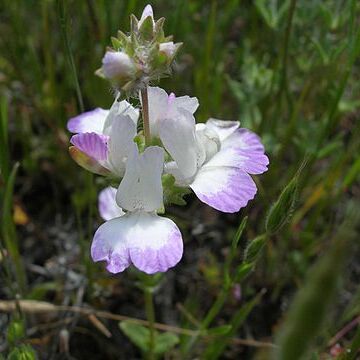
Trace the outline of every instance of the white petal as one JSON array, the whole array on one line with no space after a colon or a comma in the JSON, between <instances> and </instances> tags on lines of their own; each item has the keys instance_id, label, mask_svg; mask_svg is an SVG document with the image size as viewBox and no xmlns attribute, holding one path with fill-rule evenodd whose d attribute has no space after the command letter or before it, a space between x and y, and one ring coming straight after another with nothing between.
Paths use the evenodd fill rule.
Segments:
<instances>
[{"instance_id":1,"label":"white petal","mask_svg":"<svg viewBox=\"0 0 360 360\"><path fill-rule=\"evenodd\" d=\"M206 126L217 133L219 137L221 142L224 140L233 133L239 128L240 124L238 121L228 121L211 118L206 122Z\"/></svg>"},{"instance_id":2,"label":"white petal","mask_svg":"<svg viewBox=\"0 0 360 360\"><path fill-rule=\"evenodd\" d=\"M125 169L125 162L128 155L134 144L133 140L136 134L136 126L132 119L127 115L118 115L114 120L110 129L109 144L108 142L109 149L108 162L110 166L112 172L121 177L124 173Z\"/></svg>"},{"instance_id":3,"label":"white petal","mask_svg":"<svg viewBox=\"0 0 360 360\"><path fill-rule=\"evenodd\" d=\"M120 118L124 116L129 116L136 126L138 121L139 115L139 110L135 108L129 103L125 100L119 102L116 98L111 108L104 124L104 127L103 132L108 135L110 133L111 127L115 120L120 117Z\"/></svg>"},{"instance_id":4,"label":"white petal","mask_svg":"<svg viewBox=\"0 0 360 360\"><path fill-rule=\"evenodd\" d=\"M94 236L91 247L91 256L94 261L107 261L107 269L109 272L116 273L121 272L127 268L130 264L130 258L127 246L127 238L123 235L127 229L128 222L125 220L126 216L121 217L110 220L101 225L97 230Z\"/></svg>"},{"instance_id":5,"label":"white petal","mask_svg":"<svg viewBox=\"0 0 360 360\"><path fill-rule=\"evenodd\" d=\"M152 136L159 136L159 121L165 118L170 118L179 116L179 111L185 110L193 114L196 110L199 104L197 98L193 97L186 96L176 97L172 92L169 96L164 89L157 87L148 87L149 116L150 126L150 131Z\"/></svg>"},{"instance_id":6,"label":"white petal","mask_svg":"<svg viewBox=\"0 0 360 360\"><path fill-rule=\"evenodd\" d=\"M195 97L190 97L186 95L187 96L176 97L174 100L174 107L179 108L186 110L192 114L194 114L196 111L199 105L198 99Z\"/></svg>"},{"instance_id":7,"label":"white petal","mask_svg":"<svg viewBox=\"0 0 360 360\"><path fill-rule=\"evenodd\" d=\"M122 209L117 205L116 200L115 198L117 189L113 187L109 186L101 191L99 194L98 199L98 207L100 215L105 221L124 215L124 213Z\"/></svg>"},{"instance_id":8,"label":"white petal","mask_svg":"<svg viewBox=\"0 0 360 360\"><path fill-rule=\"evenodd\" d=\"M195 135L195 120L191 113L184 110L179 113L178 116L161 120L160 125L160 137L163 144L177 165L184 178L190 178L195 174L200 160L199 150Z\"/></svg>"},{"instance_id":9,"label":"white petal","mask_svg":"<svg viewBox=\"0 0 360 360\"><path fill-rule=\"evenodd\" d=\"M149 112L150 132L152 136L159 136L159 120L165 117L167 113L168 101L168 96L165 90L158 87L148 87L148 98Z\"/></svg>"},{"instance_id":10,"label":"white petal","mask_svg":"<svg viewBox=\"0 0 360 360\"><path fill-rule=\"evenodd\" d=\"M91 132L99 134L102 134L105 120L109 113L109 110L105 110L101 108L97 108L93 110L85 112L77 116L72 118L68 120L67 126L68 130L73 133L80 133Z\"/></svg>"},{"instance_id":11,"label":"white petal","mask_svg":"<svg viewBox=\"0 0 360 360\"><path fill-rule=\"evenodd\" d=\"M119 206L129 211L134 211L138 210L151 212L155 211L163 206L163 190L161 180L161 176L163 171L164 151L161 147L151 146L145 149L144 153L139 154L137 146L133 142L132 150L130 151L126 166L125 176L121 182L117 192L116 199Z\"/></svg>"},{"instance_id":12,"label":"white petal","mask_svg":"<svg viewBox=\"0 0 360 360\"><path fill-rule=\"evenodd\" d=\"M140 270L150 274L158 272L163 272L176 265L182 257L183 249L183 244L181 234L175 223L169 219L152 214L138 212L134 213L129 213L123 216L109 221L100 226L96 232L91 247L91 254L94 261L107 261L107 268L110 272L117 273L122 271L132 263Z\"/></svg>"}]
</instances>

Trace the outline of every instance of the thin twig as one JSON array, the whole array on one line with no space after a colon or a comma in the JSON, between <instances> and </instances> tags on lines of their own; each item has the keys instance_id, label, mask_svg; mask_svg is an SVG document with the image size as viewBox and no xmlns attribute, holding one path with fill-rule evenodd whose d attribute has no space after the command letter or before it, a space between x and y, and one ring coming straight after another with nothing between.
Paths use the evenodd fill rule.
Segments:
<instances>
[{"instance_id":1,"label":"thin twig","mask_svg":"<svg viewBox=\"0 0 360 360\"><path fill-rule=\"evenodd\" d=\"M130 317L124 315L116 314L104 311L98 311L88 308L73 306L54 305L48 302L29 300L19 300L18 305L24 313L37 313L56 312L67 311L80 314L85 316L94 315L100 318L118 321L127 321L148 327L150 325L148 321ZM189 336L195 336L199 335L209 340L213 339L214 337L198 331L159 323L154 323L154 327L159 330L166 331ZM232 338L230 342L237 344L254 347L277 347L274 344L250 339ZM17 310L16 302L12 300L0 300L0 312L12 312Z\"/></svg>"},{"instance_id":2,"label":"thin twig","mask_svg":"<svg viewBox=\"0 0 360 360\"><path fill-rule=\"evenodd\" d=\"M332 337L328 343L328 346L331 347L334 345L344 336L350 331L357 325L360 323L360 316L357 316L357 317L347 324L338 332Z\"/></svg>"}]
</instances>

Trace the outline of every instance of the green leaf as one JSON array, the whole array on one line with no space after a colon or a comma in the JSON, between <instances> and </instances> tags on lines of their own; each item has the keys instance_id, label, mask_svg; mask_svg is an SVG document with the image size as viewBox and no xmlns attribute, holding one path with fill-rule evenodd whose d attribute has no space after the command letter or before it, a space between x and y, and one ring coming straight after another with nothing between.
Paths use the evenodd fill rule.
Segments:
<instances>
[{"instance_id":1,"label":"green leaf","mask_svg":"<svg viewBox=\"0 0 360 360\"><path fill-rule=\"evenodd\" d=\"M148 350L149 341L150 337L150 333L149 329L141 325L137 324L127 321L123 321L119 324L120 328L127 337L140 349L145 352Z\"/></svg>"},{"instance_id":2,"label":"green leaf","mask_svg":"<svg viewBox=\"0 0 360 360\"><path fill-rule=\"evenodd\" d=\"M321 257L309 272L307 280L304 287L299 290L293 302L283 326L280 330L277 337L278 348L274 353L274 359L279 360L285 360L290 359L294 360L303 359L310 349L312 344L320 333L325 319L335 299L336 291L345 262L348 257L349 245L353 239L356 239L356 227L359 222L359 209L351 205L348 209L345 220L334 237L331 247L327 253Z\"/></svg>"},{"instance_id":3,"label":"green leaf","mask_svg":"<svg viewBox=\"0 0 360 360\"><path fill-rule=\"evenodd\" d=\"M288 184L281 193L277 201L273 204L268 213L265 226L266 230L269 234L273 234L277 232L291 219L296 201L298 196L298 186L299 178L298 173Z\"/></svg>"},{"instance_id":4,"label":"green leaf","mask_svg":"<svg viewBox=\"0 0 360 360\"><path fill-rule=\"evenodd\" d=\"M10 354L8 355L7 360L36 360L36 356L35 352L31 346L27 345L22 345L12 350Z\"/></svg>"},{"instance_id":5,"label":"green leaf","mask_svg":"<svg viewBox=\"0 0 360 360\"><path fill-rule=\"evenodd\" d=\"M122 321L119 326L126 336L140 349L144 352L147 352L149 348L150 338L150 330L144 326L127 321ZM170 332L160 333L155 333L155 345L154 352L159 355L163 354L173 348L179 341L178 336Z\"/></svg>"},{"instance_id":6,"label":"green leaf","mask_svg":"<svg viewBox=\"0 0 360 360\"><path fill-rule=\"evenodd\" d=\"M175 334L168 332L166 332L161 334L157 334L156 339L154 352L159 355L163 354L167 352L172 349L175 345L179 343L179 337Z\"/></svg>"},{"instance_id":7,"label":"green leaf","mask_svg":"<svg viewBox=\"0 0 360 360\"><path fill-rule=\"evenodd\" d=\"M220 336L228 334L232 329L232 326L230 325L223 325L221 326L215 327L207 330L206 333L207 335L212 336Z\"/></svg>"},{"instance_id":8,"label":"green leaf","mask_svg":"<svg viewBox=\"0 0 360 360\"><path fill-rule=\"evenodd\" d=\"M24 338L25 334L25 329L23 321L20 319L15 319L10 322L10 323L7 330L7 340L10 345L13 345L18 341Z\"/></svg>"},{"instance_id":9,"label":"green leaf","mask_svg":"<svg viewBox=\"0 0 360 360\"><path fill-rule=\"evenodd\" d=\"M248 216L244 217L239 226L235 234L235 235L232 240L232 248L233 250L237 249L239 241L245 228L247 224Z\"/></svg>"},{"instance_id":10,"label":"green leaf","mask_svg":"<svg viewBox=\"0 0 360 360\"><path fill-rule=\"evenodd\" d=\"M186 201L182 198L186 195L190 193L190 191L188 188L180 187L176 185L175 184L175 179L173 175L170 174L166 174L162 176L162 181L164 192L164 202L167 206L167 204L186 205Z\"/></svg>"},{"instance_id":11,"label":"green leaf","mask_svg":"<svg viewBox=\"0 0 360 360\"><path fill-rule=\"evenodd\" d=\"M253 270L254 266L252 263L242 263L241 266L240 264L236 270L235 278L234 279L234 283L237 283L243 281L250 273Z\"/></svg>"},{"instance_id":12,"label":"green leaf","mask_svg":"<svg viewBox=\"0 0 360 360\"><path fill-rule=\"evenodd\" d=\"M249 263L253 263L256 261L260 254L262 249L265 244L267 239L267 235L266 234L262 234L251 241L248 245L245 250L245 262Z\"/></svg>"},{"instance_id":13,"label":"green leaf","mask_svg":"<svg viewBox=\"0 0 360 360\"><path fill-rule=\"evenodd\" d=\"M139 32L141 39L146 41L150 41L153 39L154 33L153 20L151 16L148 16L142 23L140 29L139 27Z\"/></svg>"},{"instance_id":14,"label":"green leaf","mask_svg":"<svg viewBox=\"0 0 360 360\"><path fill-rule=\"evenodd\" d=\"M122 48L122 44L120 40L118 38L112 37L111 36L111 41L112 45L115 50L120 50L118 49Z\"/></svg>"}]
</instances>

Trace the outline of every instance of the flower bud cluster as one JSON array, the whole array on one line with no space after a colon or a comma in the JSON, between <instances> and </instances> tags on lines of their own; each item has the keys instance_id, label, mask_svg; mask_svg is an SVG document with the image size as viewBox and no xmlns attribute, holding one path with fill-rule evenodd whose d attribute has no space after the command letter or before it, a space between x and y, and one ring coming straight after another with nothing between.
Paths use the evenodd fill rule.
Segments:
<instances>
[{"instance_id":1,"label":"flower bud cluster","mask_svg":"<svg viewBox=\"0 0 360 360\"><path fill-rule=\"evenodd\" d=\"M155 22L151 5L147 5L144 10L139 21L133 14L130 18L131 22L130 34L127 35L119 30L117 37L112 38L112 47L108 48L102 60L102 66L95 74L108 79L117 90L130 94L135 92L147 86L151 81L160 79L170 73L172 64L176 54L182 44L172 42L172 36L165 36L163 28L165 19L161 18Z\"/></svg>"}]
</instances>

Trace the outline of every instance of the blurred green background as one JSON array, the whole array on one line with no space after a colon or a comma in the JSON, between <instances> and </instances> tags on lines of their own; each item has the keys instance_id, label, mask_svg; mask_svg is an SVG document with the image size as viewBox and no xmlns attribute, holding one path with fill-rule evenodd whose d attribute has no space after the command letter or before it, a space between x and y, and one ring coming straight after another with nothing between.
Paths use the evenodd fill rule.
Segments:
<instances>
[{"instance_id":1,"label":"blurred green background","mask_svg":"<svg viewBox=\"0 0 360 360\"><path fill-rule=\"evenodd\" d=\"M219 295L226 279L226 260L231 252L231 241L241 220L247 215L248 221L230 267L235 273L244 262L243 249L257 236L265 233L266 243L261 254L252 263L254 271L228 291L212 326L234 324L230 333L218 333L212 343L206 337L189 346L189 336L181 335L178 344L167 352L166 359L194 358L200 354L206 359L267 359L273 343L280 344L279 359L297 359L304 352L309 359L356 359L355 349L349 356L344 349L359 346L360 296L359 286L360 270L359 226L360 170L360 5L358 1L234 0L184 1L153 1L155 19L164 16L166 33L174 35L175 41L184 43L170 78L161 81L160 86L179 95L197 96L200 103L196 118L201 122L210 117L238 121L261 136L270 160L269 172L255 178L259 191L257 197L238 214L220 214L190 197L187 207L168 209L180 226L185 240L185 255L181 263L160 281L156 294L157 321L194 330ZM144 319L142 294L136 285L136 277L131 271L115 276L106 275L101 264L92 264L89 258L89 245L94 231L101 222L97 210L97 192L109 184L77 167L68 154L69 134L66 130L67 119L83 111L97 107L110 108L113 91L105 81L95 76L106 47L118 29L129 31L129 14L140 16L146 2L113 0L0 0L0 99L1 131L0 135L1 255L0 295L3 300L19 298L44 301L63 306L82 305ZM30 343L40 358L115 359L137 359L141 353L124 335L114 321L102 320L113 335L109 339L93 321L63 311L54 316L0 313L0 350L6 353L24 343ZM296 181L296 188L287 201L279 203L282 226L266 233L265 220L270 208L297 172L304 159L306 163ZM9 330L18 320L27 328L13 341L9 341ZM63 330L67 335L70 349L63 348ZM41 323L53 323L50 330L41 329Z\"/></svg>"}]
</instances>

